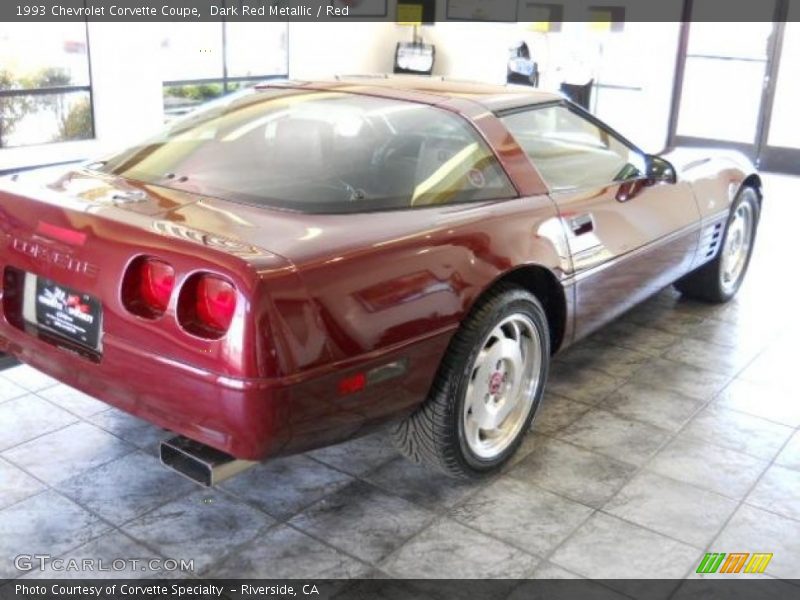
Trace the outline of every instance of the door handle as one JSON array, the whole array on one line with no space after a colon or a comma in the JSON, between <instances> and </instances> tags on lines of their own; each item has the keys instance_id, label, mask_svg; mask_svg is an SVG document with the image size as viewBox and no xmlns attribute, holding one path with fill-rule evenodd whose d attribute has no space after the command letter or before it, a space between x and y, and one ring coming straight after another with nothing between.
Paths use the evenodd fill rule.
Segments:
<instances>
[{"instance_id":1,"label":"door handle","mask_svg":"<svg viewBox=\"0 0 800 600\"><path fill-rule=\"evenodd\" d=\"M582 235L593 231L594 225L591 214L582 214L569 219L569 224L574 236Z\"/></svg>"}]
</instances>

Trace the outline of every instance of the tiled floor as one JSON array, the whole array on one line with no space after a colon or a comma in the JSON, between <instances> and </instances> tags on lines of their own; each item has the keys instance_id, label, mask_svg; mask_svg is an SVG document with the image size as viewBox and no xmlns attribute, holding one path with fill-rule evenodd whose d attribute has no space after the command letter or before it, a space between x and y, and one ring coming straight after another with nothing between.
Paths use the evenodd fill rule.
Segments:
<instances>
[{"instance_id":1,"label":"tiled floor","mask_svg":"<svg viewBox=\"0 0 800 600\"><path fill-rule=\"evenodd\" d=\"M448 480L399 459L382 433L336 447L268 462L208 492L159 466L155 453L162 432L23 366L0 373L0 578L20 576L10 559L17 554L43 552L67 558L167 557L195 559L195 576L316 577L396 576L401 577L690 577L704 552L774 552L767 574L780 578L800 578L800 384L794 370L798 368L798 275L789 254L799 216L800 180L770 177L756 256L739 298L725 307L684 301L670 288L557 358L544 407L520 452L502 475L476 484Z\"/></svg>"}]
</instances>

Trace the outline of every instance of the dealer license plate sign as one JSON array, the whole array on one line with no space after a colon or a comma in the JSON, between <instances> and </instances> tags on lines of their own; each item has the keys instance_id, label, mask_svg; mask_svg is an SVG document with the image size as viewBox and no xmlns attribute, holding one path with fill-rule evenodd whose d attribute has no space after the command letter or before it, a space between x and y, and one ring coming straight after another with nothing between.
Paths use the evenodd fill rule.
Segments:
<instances>
[{"instance_id":1,"label":"dealer license plate sign","mask_svg":"<svg viewBox=\"0 0 800 600\"><path fill-rule=\"evenodd\" d=\"M94 349L98 349L101 326L102 308L99 300L90 295L59 284L47 278L36 277L35 292L35 317L37 325L87 347Z\"/></svg>"}]
</instances>

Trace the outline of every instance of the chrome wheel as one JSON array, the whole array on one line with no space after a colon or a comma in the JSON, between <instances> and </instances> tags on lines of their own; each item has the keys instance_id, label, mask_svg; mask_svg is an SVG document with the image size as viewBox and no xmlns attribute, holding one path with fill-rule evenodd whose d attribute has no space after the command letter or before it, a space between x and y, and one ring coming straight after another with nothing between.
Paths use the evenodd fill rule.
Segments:
<instances>
[{"instance_id":1,"label":"chrome wheel","mask_svg":"<svg viewBox=\"0 0 800 600\"><path fill-rule=\"evenodd\" d=\"M465 437L470 450L478 457L485 460L494 459L511 445L524 425L532 406L540 377L542 363L541 344L538 331L532 320L524 314L517 313L503 319L487 336L472 366L463 409L463 424Z\"/></svg>"},{"instance_id":2,"label":"chrome wheel","mask_svg":"<svg viewBox=\"0 0 800 600\"><path fill-rule=\"evenodd\" d=\"M720 282L722 289L727 293L733 293L737 288L746 268L752 244L754 218L752 206L747 202L742 202L737 208L729 224L721 259Z\"/></svg>"}]
</instances>

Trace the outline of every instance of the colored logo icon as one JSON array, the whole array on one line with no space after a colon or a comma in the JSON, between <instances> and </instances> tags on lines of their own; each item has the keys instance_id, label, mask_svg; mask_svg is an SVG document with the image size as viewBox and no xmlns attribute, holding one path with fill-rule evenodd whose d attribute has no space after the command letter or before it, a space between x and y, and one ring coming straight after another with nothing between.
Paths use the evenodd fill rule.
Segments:
<instances>
[{"instance_id":1,"label":"colored logo icon","mask_svg":"<svg viewBox=\"0 0 800 600\"><path fill-rule=\"evenodd\" d=\"M696 572L704 574L724 573L725 574L736 574L740 573L749 574L757 574L764 573L774 553L706 553L697 568Z\"/></svg>"}]
</instances>

